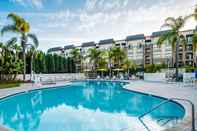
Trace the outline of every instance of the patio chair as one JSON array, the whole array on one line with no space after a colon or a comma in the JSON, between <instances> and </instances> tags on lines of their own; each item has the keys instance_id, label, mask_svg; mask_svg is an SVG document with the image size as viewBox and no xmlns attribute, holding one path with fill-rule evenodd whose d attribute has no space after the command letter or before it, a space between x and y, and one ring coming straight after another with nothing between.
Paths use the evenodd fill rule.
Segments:
<instances>
[{"instance_id":1,"label":"patio chair","mask_svg":"<svg viewBox=\"0 0 197 131\"><path fill-rule=\"evenodd\" d=\"M124 80L124 77L121 73L120 76L120 80Z\"/></svg>"},{"instance_id":2,"label":"patio chair","mask_svg":"<svg viewBox=\"0 0 197 131\"><path fill-rule=\"evenodd\" d=\"M109 80L109 76L106 76L106 80Z\"/></svg>"},{"instance_id":3,"label":"patio chair","mask_svg":"<svg viewBox=\"0 0 197 131\"><path fill-rule=\"evenodd\" d=\"M114 76L113 75L112 80L116 80L117 78L118 77Z\"/></svg>"}]
</instances>

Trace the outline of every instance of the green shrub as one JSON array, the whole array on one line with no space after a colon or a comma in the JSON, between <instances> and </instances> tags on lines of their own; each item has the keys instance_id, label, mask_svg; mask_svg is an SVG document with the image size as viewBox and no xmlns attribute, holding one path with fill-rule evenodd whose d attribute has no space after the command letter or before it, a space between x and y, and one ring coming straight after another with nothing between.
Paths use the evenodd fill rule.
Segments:
<instances>
[{"instance_id":1,"label":"green shrub","mask_svg":"<svg viewBox=\"0 0 197 131\"><path fill-rule=\"evenodd\" d=\"M197 67L190 66L186 66L184 67L186 72L189 73L196 71L197 71Z\"/></svg>"},{"instance_id":2,"label":"green shrub","mask_svg":"<svg viewBox=\"0 0 197 131\"><path fill-rule=\"evenodd\" d=\"M145 72L148 73L153 73L160 72L162 67L162 65L158 64L148 64L150 65L146 65L145 68Z\"/></svg>"}]
</instances>

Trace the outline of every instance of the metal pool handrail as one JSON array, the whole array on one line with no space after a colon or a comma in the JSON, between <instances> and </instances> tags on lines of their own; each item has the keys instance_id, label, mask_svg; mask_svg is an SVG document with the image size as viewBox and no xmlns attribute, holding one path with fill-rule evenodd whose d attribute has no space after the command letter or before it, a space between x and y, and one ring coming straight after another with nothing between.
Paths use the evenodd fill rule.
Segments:
<instances>
[{"instance_id":1,"label":"metal pool handrail","mask_svg":"<svg viewBox=\"0 0 197 131\"><path fill-rule=\"evenodd\" d=\"M191 105L191 109L192 123L192 130L190 131L196 131L195 128L195 109L194 105L191 101L187 99L175 98L172 98L168 99L160 103L154 107L150 110L146 112L138 117L139 120L147 130L147 131L151 131L141 118L152 112L157 109L161 106L173 100L178 100L187 102Z\"/></svg>"}]
</instances>

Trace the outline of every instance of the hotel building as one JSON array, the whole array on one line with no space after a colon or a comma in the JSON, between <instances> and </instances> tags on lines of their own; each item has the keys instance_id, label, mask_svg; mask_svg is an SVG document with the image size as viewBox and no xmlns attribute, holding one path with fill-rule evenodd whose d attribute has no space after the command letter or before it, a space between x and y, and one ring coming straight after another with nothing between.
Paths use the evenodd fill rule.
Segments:
<instances>
[{"instance_id":1,"label":"hotel building","mask_svg":"<svg viewBox=\"0 0 197 131\"><path fill-rule=\"evenodd\" d=\"M118 47L123 48L129 59L133 61L138 65L141 66L145 66L151 64L164 64L169 66L167 67L174 67L175 65L175 54L170 43L167 42L169 41L165 41L165 43L161 45L157 45L157 42L160 36L167 32L168 30L164 31L153 32L150 36L146 36L143 34L131 35L122 40L118 40L110 39L101 40L97 43L93 42L89 42L83 43L78 48L80 48L81 54L83 58L85 58L89 49L92 48L96 48L102 50L109 50L114 46ZM192 38L194 31L195 30L188 30L180 32L186 39L186 44L180 43L179 44L179 49L178 53L179 59L179 66L196 66L197 64L197 52L194 52L192 45ZM63 54L67 57L69 57L69 53L74 47L75 49L74 45L68 45L70 46L65 46L63 51L61 47L53 48L49 49L49 53ZM84 59L83 67L84 66L86 66L86 70L91 65L88 65L89 60L88 59Z\"/></svg>"},{"instance_id":2,"label":"hotel building","mask_svg":"<svg viewBox=\"0 0 197 131\"><path fill-rule=\"evenodd\" d=\"M127 47L127 51L128 59L133 60L137 65L141 65L141 67L144 63L144 48L143 48L145 44L145 38L144 34L137 34L139 35L135 35L127 36L125 40L126 42Z\"/></svg>"}]
</instances>

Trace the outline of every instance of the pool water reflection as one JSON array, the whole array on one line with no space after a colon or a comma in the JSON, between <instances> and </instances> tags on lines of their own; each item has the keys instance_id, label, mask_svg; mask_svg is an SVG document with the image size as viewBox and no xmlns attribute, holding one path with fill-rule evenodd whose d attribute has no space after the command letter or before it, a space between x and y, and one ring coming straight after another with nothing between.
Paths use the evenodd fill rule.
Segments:
<instances>
[{"instance_id":1,"label":"pool water reflection","mask_svg":"<svg viewBox=\"0 0 197 131\"><path fill-rule=\"evenodd\" d=\"M122 129L128 129L135 131L143 130L144 129L141 124L138 120L137 117L150 109L164 100L164 99L134 92L128 91L122 88L126 83L120 82L94 81L77 81L70 84L60 88L53 88L41 90L37 90L26 93L20 94L3 99L0 102L0 124L2 124L17 131L118 131ZM150 114L150 118L154 121L163 117L180 118L180 119L184 116L185 112L183 108L179 105L173 102L169 102L169 103L162 106L157 110ZM158 126L159 129L161 127L155 123L155 126Z\"/></svg>"}]
</instances>

